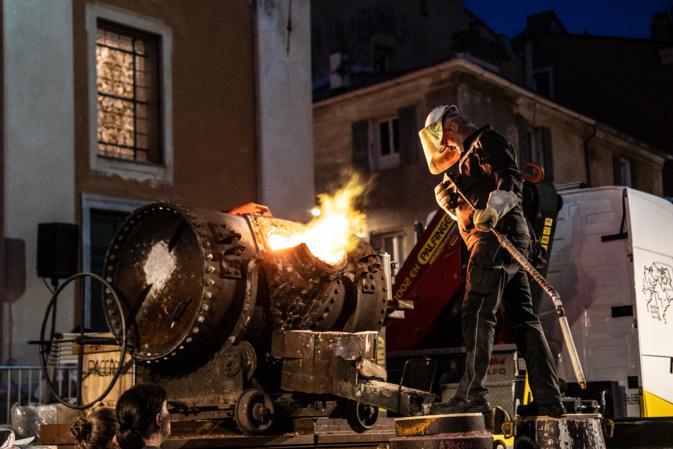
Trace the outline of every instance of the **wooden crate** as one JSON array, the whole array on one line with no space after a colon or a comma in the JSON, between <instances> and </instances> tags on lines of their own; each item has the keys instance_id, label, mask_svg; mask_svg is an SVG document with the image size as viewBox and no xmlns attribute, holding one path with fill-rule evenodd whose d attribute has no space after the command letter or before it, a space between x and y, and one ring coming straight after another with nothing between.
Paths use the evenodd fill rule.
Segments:
<instances>
[{"instance_id":1,"label":"wooden crate","mask_svg":"<svg viewBox=\"0 0 673 449\"><path fill-rule=\"evenodd\" d=\"M120 355L118 346L112 345L100 345L88 344L84 346L82 393L82 399L84 403L88 403L97 398L107 388L117 369ZM125 356L124 365L121 373L112 389L102 401L102 405L114 407L121 394L132 386L132 359L128 351ZM110 334L94 334L89 336L104 337L110 337ZM79 346L73 343L73 353L77 354Z\"/></svg>"}]
</instances>

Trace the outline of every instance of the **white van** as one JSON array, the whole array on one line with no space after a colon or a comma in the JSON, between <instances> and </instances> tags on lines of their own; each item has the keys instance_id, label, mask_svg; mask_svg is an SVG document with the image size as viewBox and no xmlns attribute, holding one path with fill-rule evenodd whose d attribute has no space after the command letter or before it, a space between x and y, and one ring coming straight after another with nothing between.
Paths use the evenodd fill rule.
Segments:
<instances>
[{"instance_id":1,"label":"white van","mask_svg":"<svg viewBox=\"0 0 673 449\"><path fill-rule=\"evenodd\" d=\"M673 416L673 204L659 197L624 187L601 187L562 192L563 206L558 215L547 279L558 289L566 310L582 365L589 382L617 381L624 392L624 409L627 417L642 417ZM573 373L565 351L551 300L544 296L539 304L540 316L554 352L559 353L559 375L569 381L573 380Z\"/></svg>"}]
</instances>

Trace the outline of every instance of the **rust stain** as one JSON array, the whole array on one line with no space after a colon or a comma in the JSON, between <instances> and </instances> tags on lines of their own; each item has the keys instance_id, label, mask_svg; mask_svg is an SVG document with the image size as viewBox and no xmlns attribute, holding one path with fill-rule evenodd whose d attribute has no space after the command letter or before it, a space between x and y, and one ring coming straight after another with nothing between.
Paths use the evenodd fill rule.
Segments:
<instances>
[{"instance_id":1,"label":"rust stain","mask_svg":"<svg viewBox=\"0 0 673 449\"><path fill-rule=\"evenodd\" d=\"M399 436L421 435L429 428L433 421L432 419L427 419L420 421L420 420L413 425L399 429Z\"/></svg>"}]
</instances>

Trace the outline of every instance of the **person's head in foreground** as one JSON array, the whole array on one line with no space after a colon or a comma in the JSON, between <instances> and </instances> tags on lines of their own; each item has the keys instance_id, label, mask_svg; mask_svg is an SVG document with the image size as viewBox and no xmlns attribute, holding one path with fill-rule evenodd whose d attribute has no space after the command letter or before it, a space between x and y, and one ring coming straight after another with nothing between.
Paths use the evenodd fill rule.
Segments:
<instances>
[{"instance_id":1,"label":"person's head in foreground","mask_svg":"<svg viewBox=\"0 0 673 449\"><path fill-rule=\"evenodd\" d=\"M165 390L158 385L146 384L141 384L135 386L123 393L117 403L116 410L117 419L119 423L119 429L117 433L117 441L121 449L140 449L144 447L158 447L171 433L170 418L166 403L167 395Z\"/></svg>"},{"instance_id":2,"label":"person's head in foreground","mask_svg":"<svg viewBox=\"0 0 673 449\"><path fill-rule=\"evenodd\" d=\"M75 439L75 447L78 449L113 449L117 446L114 438L119 426L116 417L115 410L111 408L104 407L93 410L88 414L77 418L70 429Z\"/></svg>"},{"instance_id":3,"label":"person's head in foreground","mask_svg":"<svg viewBox=\"0 0 673 449\"><path fill-rule=\"evenodd\" d=\"M425 127L419 131L419 136L430 172L434 174L439 174L445 171L459 160L463 151L463 141L478 128L459 112L456 105L441 105L432 109L426 118Z\"/></svg>"}]
</instances>

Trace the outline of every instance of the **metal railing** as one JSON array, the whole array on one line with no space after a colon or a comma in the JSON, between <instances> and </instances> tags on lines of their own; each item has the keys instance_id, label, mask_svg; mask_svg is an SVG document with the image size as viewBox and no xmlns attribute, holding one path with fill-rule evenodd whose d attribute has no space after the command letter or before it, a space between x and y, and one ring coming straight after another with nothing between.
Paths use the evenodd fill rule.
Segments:
<instances>
[{"instance_id":1,"label":"metal railing","mask_svg":"<svg viewBox=\"0 0 673 449\"><path fill-rule=\"evenodd\" d=\"M43 375L39 365L0 365L0 423L9 423L12 404L22 405L50 403L50 391L43 379ZM49 370L54 370L52 376L56 388L60 396L67 398L75 398L77 393L77 366L50 366Z\"/></svg>"}]
</instances>

